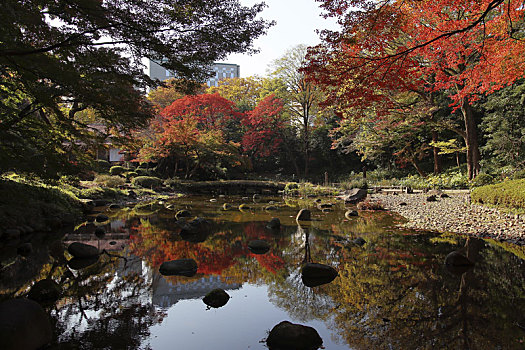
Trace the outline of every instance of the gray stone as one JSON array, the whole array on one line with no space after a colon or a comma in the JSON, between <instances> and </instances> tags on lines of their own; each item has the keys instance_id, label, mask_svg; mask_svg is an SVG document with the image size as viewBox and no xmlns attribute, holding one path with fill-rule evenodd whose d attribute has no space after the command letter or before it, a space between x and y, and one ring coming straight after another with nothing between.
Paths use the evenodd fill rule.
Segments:
<instances>
[{"instance_id":1,"label":"gray stone","mask_svg":"<svg viewBox=\"0 0 525 350\"><path fill-rule=\"evenodd\" d=\"M283 321L272 328L266 341L267 345L270 350L315 350L322 346L323 341L316 330L311 327L292 323L288 321Z\"/></svg>"},{"instance_id":2,"label":"gray stone","mask_svg":"<svg viewBox=\"0 0 525 350\"><path fill-rule=\"evenodd\" d=\"M367 192L365 189L355 188L347 192L342 196L339 198L342 198L345 202L346 203L352 203L350 204L356 203L363 200L367 197Z\"/></svg>"},{"instance_id":3,"label":"gray stone","mask_svg":"<svg viewBox=\"0 0 525 350\"><path fill-rule=\"evenodd\" d=\"M187 210L183 209L184 210L180 210L176 213L175 218L178 220L182 218L186 218L191 217L191 212Z\"/></svg>"},{"instance_id":4,"label":"gray stone","mask_svg":"<svg viewBox=\"0 0 525 350\"><path fill-rule=\"evenodd\" d=\"M226 211L231 209L233 207L228 203L224 203L222 207L222 209Z\"/></svg>"},{"instance_id":5,"label":"gray stone","mask_svg":"<svg viewBox=\"0 0 525 350\"><path fill-rule=\"evenodd\" d=\"M60 295L60 289L57 283L51 279L44 279L35 283L31 288L28 294L28 298L36 301L42 303L52 303L59 299Z\"/></svg>"},{"instance_id":6,"label":"gray stone","mask_svg":"<svg viewBox=\"0 0 525 350\"><path fill-rule=\"evenodd\" d=\"M0 303L0 330L1 348L4 350L38 349L48 344L52 339L52 327L49 319L45 311L37 302L27 299L12 299Z\"/></svg>"},{"instance_id":7,"label":"gray stone","mask_svg":"<svg viewBox=\"0 0 525 350\"><path fill-rule=\"evenodd\" d=\"M88 267L95 264L98 260L100 256L92 256L94 257L83 258L79 258L75 257L71 259L67 262L68 267L74 270L80 270Z\"/></svg>"},{"instance_id":8,"label":"gray stone","mask_svg":"<svg viewBox=\"0 0 525 350\"><path fill-rule=\"evenodd\" d=\"M328 283L332 282L338 275L338 273L333 267L326 265L315 263L308 263L303 266L301 273L301 277L304 284L308 287L314 287Z\"/></svg>"},{"instance_id":9,"label":"gray stone","mask_svg":"<svg viewBox=\"0 0 525 350\"><path fill-rule=\"evenodd\" d=\"M244 203L240 205L239 206L239 210L251 210L251 207L248 205Z\"/></svg>"},{"instance_id":10,"label":"gray stone","mask_svg":"<svg viewBox=\"0 0 525 350\"><path fill-rule=\"evenodd\" d=\"M267 205L264 209L267 211L276 211L280 209L276 206L270 205L268 207Z\"/></svg>"},{"instance_id":11,"label":"gray stone","mask_svg":"<svg viewBox=\"0 0 525 350\"><path fill-rule=\"evenodd\" d=\"M100 214L96 216L95 221L98 222L104 222L109 220L109 217L107 215L103 214Z\"/></svg>"}]
</instances>

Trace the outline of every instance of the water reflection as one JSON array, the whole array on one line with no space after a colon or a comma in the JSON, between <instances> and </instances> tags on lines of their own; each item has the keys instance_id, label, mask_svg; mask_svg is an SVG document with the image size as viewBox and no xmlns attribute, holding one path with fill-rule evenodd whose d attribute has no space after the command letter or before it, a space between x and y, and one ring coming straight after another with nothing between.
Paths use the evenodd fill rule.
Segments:
<instances>
[{"instance_id":1,"label":"water reflection","mask_svg":"<svg viewBox=\"0 0 525 350\"><path fill-rule=\"evenodd\" d=\"M225 202L237 207L236 199L227 197L211 202L202 198L187 198L171 203L172 209L149 205L130 210L110 211L115 222L103 226L87 223L65 237L65 243L81 242L93 245L106 252L90 264L72 266L72 258L53 242L33 242L34 250L29 257L16 256L16 251L3 250L0 284L2 300L26 295L35 281L51 279L59 285L62 298L46 309L56 324L54 345L87 349L111 348L138 349L154 344L160 349L165 346L156 342L151 332L158 332L179 319L192 318L203 332L208 334L210 345L218 349L230 349L245 342L253 349L264 349L264 339L270 329L284 319L312 326L319 332L327 349L406 349L417 348L522 349L525 333L520 327L525 309L525 263L515 254L508 253L493 242L392 228L397 218L386 213L360 212L358 217L344 218L346 208L338 207L325 214L310 201L313 221L298 226L294 219L299 207L308 204L295 202L281 203L279 212L268 213L264 208L268 202L261 198L248 213L221 210ZM212 224L198 240L188 239L181 233L185 224L176 218L174 209L191 208L192 214L208 219ZM199 266L195 277L161 276L157 270L164 261L193 258ZM317 284L305 283L301 271L304 264L312 262L334 268L339 275L329 283ZM444 263L446 255L458 249L476 265L458 275L449 272ZM201 299L213 289L224 289L232 298L224 307L207 311ZM242 329L230 330L223 327L220 341L215 341L214 322L232 323L249 316L253 332L247 329L241 343ZM181 346L187 349L198 348L190 333L182 332L183 327L178 322L177 336L165 348ZM257 239L266 242L270 248L263 254L254 254L247 245ZM280 231L266 228L269 219L277 216L281 219ZM96 227L104 227L105 235L96 237ZM366 245L354 244L357 237L365 237ZM137 216L133 212L145 208L151 211Z\"/></svg>"}]
</instances>

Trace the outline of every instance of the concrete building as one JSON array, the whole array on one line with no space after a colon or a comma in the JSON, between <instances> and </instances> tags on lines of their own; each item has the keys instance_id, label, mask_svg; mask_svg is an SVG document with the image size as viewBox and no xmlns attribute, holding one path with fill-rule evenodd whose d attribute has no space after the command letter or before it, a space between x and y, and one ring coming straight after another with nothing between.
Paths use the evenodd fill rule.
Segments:
<instances>
[{"instance_id":1,"label":"concrete building","mask_svg":"<svg viewBox=\"0 0 525 350\"><path fill-rule=\"evenodd\" d=\"M235 64L223 63L214 63L212 67L213 75L205 82L209 86L217 86L218 82L223 79L228 78L236 78L240 77L240 66ZM148 60L148 76L153 79L157 79L163 81L175 77L175 75L170 71L161 66L162 62L158 62L150 60Z\"/></svg>"}]
</instances>

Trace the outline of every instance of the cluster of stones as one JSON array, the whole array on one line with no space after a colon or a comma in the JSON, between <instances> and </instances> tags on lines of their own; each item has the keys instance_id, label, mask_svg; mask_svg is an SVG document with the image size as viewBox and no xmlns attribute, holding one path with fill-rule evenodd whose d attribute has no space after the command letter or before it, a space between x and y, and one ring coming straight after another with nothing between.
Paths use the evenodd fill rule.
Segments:
<instances>
[{"instance_id":1,"label":"cluster of stones","mask_svg":"<svg viewBox=\"0 0 525 350\"><path fill-rule=\"evenodd\" d=\"M381 201L385 208L396 212L409 220L404 226L410 228L424 229L443 232L450 232L475 236L482 238L492 238L521 245L525 245L525 217L520 215L505 213L497 209L470 203L468 193L447 193L437 194L402 194L396 195L376 194L372 196Z\"/></svg>"}]
</instances>

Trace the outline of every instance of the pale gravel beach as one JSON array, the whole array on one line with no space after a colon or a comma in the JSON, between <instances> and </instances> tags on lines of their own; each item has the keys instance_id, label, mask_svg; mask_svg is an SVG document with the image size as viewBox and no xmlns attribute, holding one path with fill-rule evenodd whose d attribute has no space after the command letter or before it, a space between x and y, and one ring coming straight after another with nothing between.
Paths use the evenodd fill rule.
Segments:
<instances>
[{"instance_id":1,"label":"pale gravel beach","mask_svg":"<svg viewBox=\"0 0 525 350\"><path fill-rule=\"evenodd\" d=\"M385 208L398 213L410 221L404 224L405 227L423 229L442 232L450 232L481 237L488 237L521 245L525 245L525 215L507 214L496 209L470 203L468 193L450 193L448 198L437 197L437 202L430 202L426 200L429 194L423 193L406 194L374 194L370 195L371 200L380 200Z\"/></svg>"}]
</instances>

